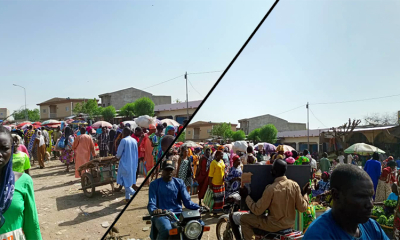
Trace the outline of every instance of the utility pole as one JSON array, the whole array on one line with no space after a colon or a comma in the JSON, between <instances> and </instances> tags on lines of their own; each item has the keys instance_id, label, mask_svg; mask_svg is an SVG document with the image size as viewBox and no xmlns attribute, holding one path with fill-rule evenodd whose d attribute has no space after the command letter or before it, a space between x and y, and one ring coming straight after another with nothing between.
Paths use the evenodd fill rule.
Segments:
<instances>
[{"instance_id":1,"label":"utility pole","mask_svg":"<svg viewBox=\"0 0 400 240\"><path fill-rule=\"evenodd\" d=\"M186 86L186 96L187 110L187 123L189 120L189 113L188 98L188 87L187 76L187 72L185 72Z\"/></svg>"},{"instance_id":2,"label":"utility pole","mask_svg":"<svg viewBox=\"0 0 400 240\"><path fill-rule=\"evenodd\" d=\"M12 85L19 87L20 87L24 89L25 101L25 116L27 122L28 120L28 115L26 105L26 89L23 87L19 85L15 84Z\"/></svg>"},{"instance_id":3,"label":"utility pole","mask_svg":"<svg viewBox=\"0 0 400 240\"><path fill-rule=\"evenodd\" d=\"M309 105L308 101L306 106L307 110L307 136L308 146L307 148L309 149L307 150L311 152L310 149L309 133Z\"/></svg>"}]
</instances>

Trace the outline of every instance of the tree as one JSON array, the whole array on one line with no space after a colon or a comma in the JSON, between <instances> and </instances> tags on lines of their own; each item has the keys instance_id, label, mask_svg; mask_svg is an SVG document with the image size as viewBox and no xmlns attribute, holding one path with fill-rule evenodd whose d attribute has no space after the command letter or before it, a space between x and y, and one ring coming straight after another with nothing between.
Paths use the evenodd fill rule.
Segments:
<instances>
[{"instance_id":1,"label":"tree","mask_svg":"<svg viewBox=\"0 0 400 240\"><path fill-rule=\"evenodd\" d=\"M256 143L261 141L260 135L260 131L261 129L259 128L257 128L255 129L248 134L247 139L252 141Z\"/></svg>"},{"instance_id":2,"label":"tree","mask_svg":"<svg viewBox=\"0 0 400 240\"><path fill-rule=\"evenodd\" d=\"M214 124L212 131L211 129L211 134L212 136L216 136L218 138L222 138L225 140L232 134L231 125L230 123L224 123L226 122L215 125Z\"/></svg>"},{"instance_id":3,"label":"tree","mask_svg":"<svg viewBox=\"0 0 400 240\"><path fill-rule=\"evenodd\" d=\"M261 128L259 133L259 137L261 141L273 144L276 142L277 138L277 134L278 132L276 128L273 124L267 124Z\"/></svg>"},{"instance_id":4,"label":"tree","mask_svg":"<svg viewBox=\"0 0 400 240\"><path fill-rule=\"evenodd\" d=\"M370 125L376 126L389 125L394 125L398 124L398 113L396 112L392 113L383 113L385 114L373 113L374 114L364 116L364 120L365 124Z\"/></svg>"},{"instance_id":5,"label":"tree","mask_svg":"<svg viewBox=\"0 0 400 240\"><path fill-rule=\"evenodd\" d=\"M135 116L134 109L135 108L134 105L136 104L132 103L128 103L124 105L120 110L119 115L129 118L133 118Z\"/></svg>"},{"instance_id":6,"label":"tree","mask_svg":"<svg viewBox=\"0 0 400 240\"><path fill-rule=\"evenodd\" d=\"M339 153L337 144L339 143L343 143L342 146L346 143L345 137L351 134L356 127L361 123L361 120L355 120L351 121L350 117L348 121L348 122L338 127L333 127L328 131L331 132L332 132L333 137L335 140L336 150L337 156Z\"/></svg>"},{"instance_id":7,"label":"tree","mask_svg":"<svg viewBox=\"0 0 400 240\"><path fill-rule=\"evenodd\" d=\"M114 106L109 106L107 107L102 109L102 113L101 114L103 117L105 121L111 121L116 115L116 108L115 110Z\"/></svg>"},{"instance_id":8,"label":"tree","mask_svg":"<svg viewBox=\"0 0 400 240\"><path fill-rule=\"evenodd\" d=\"M183 131L180 135L177 140L177 142L184 142L186 139L186 131Z\"/></svg>"},{"instance_id":9,"label":"tree","mask_svg":"<svg viewBox=\"0 0 400 240\"><path fill-rule=\"evenodd\" d=\"M175 103L181 103L182 101L181 102L178 98L177 100L176 98Z\"/></svg>"},{"instance_id":10,"label":"tree","mask_svg":"<svg viewBox=\"0 0 400 240\"><path fill-rule=\"evenodd\" d=\"M90 99L85 102L79 103L76 104L73 110L73 113L76 114L80 114L80 113L88 115L89 119L94 119L92 118L96 115L101 115L102 108L98 106L97 100L95 99Z\"/></svg>"},{"instance_id":11,"label":"tree","mask_svg":"<svg viewBox=\"0 0 400 240\"><path fill-rule=\"evenodd\" d=\"M143 98L137 99L134 103L134 113L138 116L146 115L153 116L154 114L154 108L155 104L154 103L150 98L146 97L141 97Z\"/></svg>"},{"instance_id":12,"label":"tree","mask_svg":"<svg viewBox=\"0 0 400 240\"><path fill-rule=\"evenodd\" d=\"M26 119L25 114L27 110L28 120L32 122L36 122L40 120L40 110L38 109L34 109L32 110L28 109L24 109L22 110L14 111L14 113L12 114L15 120L24 120Z\"/></svg>"},{"instance_id":13,"label":"tree","mask_svg":"<svg viewBox=\"0 0 400 240\"><path fill-rule=\"evenodd\" d=\"M238 141L243 140L247 137L246 136L244 132L245 131L239 130L235 132L234 132L232 136L232 138L234 141Z\"/></svg>"}]
</instances>

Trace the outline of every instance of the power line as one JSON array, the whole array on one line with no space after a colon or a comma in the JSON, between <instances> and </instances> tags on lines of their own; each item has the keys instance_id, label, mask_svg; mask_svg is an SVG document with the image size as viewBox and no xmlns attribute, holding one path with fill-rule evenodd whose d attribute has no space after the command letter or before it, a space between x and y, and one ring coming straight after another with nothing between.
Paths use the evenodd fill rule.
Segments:
<instances>
[{"instance_id":1,"label":"power line","mask_svg":"<svg viewBox=\"0 0 400 240\"><path fill-rule=\"evenodd\" d=\"M143 90L157 86L171 81L179 78L185 75L183 74L165 81L150 86L142 89ZM189 73L186 75L202 74L214 73L219 72L223 72L221 71L209 71L207 72L201 72Z\"/></svg>"},{"instance_id":2,"label":"power line","mask_svg":"<svg viewBox=\"0 0 400 240\"><path fill-rule=\"evenodd\" d=\"M372 100L387 98L400 96L400 94L395 94L397 95L393 95L381 97L369 98L365 99L353 100L345 101L333 102L317 103L313 103L313 105L320 105L335 104L348 103L352 102L356 102Z\"/></svg>"},{"instance_id":3,"label":"power line","mask_svg":"<svg viewBox=\"0 0 400 240\"><path fill-rule=\"evenodd\" d=\"M181 77L185 75L182 75L184 74L180 75L171 79L167 80L157 84L141 89L143 90L156 86L163 84L176 79Z\"/></svg>"},{"instance_id":4,"label":"power line","mask_svg":"<svg viewBox=\"0 0 400 240\"><path fill-rule=\"evenodd\" d=\"M286 111L282 112L278 114L274 114L274 116L276 116L289 112L297 109L303 107L307 105L304 104L302 105L297 107Z\"/></svg>"},{"instance_id":5,"label":"power line","mask_svg":"<svg viewBox=\"0 0 400 240\"><path fill-rule=\"evenodd\" d=\"M215 73L219 72L223 72L223 70L218 70L220 71L215 71L201 72L192 73L188 73L188 75L201 74Z\"/></svg>"},{"instance_id":6,"label":"power line","mask_svg":"<svg viewBox=\"0 0 400 240\"><path fill-rule=\"evenodd\" d=\"M192 87L200 96L204 98L202 94L199 92L197 90L192 84L190 80L188 79L189 82Z\"/></svg>"},{"instance_id":7,"label":"power line","mask_svg":"<svg viewBox=\"0 0 400 240\"><path fill-rule=\"evenodd\" d=\"M311 109L308 110L310 110L312 114L315 118L317 120L325 127L328 127L320 121L315 115Z\"/></svg>"}]
</instances>

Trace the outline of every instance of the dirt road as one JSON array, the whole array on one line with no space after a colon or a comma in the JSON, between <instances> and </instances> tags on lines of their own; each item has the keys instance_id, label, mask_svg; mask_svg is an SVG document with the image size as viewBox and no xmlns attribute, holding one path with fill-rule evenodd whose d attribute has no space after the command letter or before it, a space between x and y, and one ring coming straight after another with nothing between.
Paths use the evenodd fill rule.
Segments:
<instances>
[{"instance_id":1,"label":"dirt road","mask_svg":"<svg viewBox=\"0 0 400 240\"><path fill-rule=\"evenodd\" d=\"M149 240L150 231L151 225L146 225L146 222L142 220L142 216L148 215L147 207L148 199L148 187L143 187L116 224L115 226L118 228L119 232L118 236L125 240L134 239L138 239ZM202 218L206 225L211 226L211 230L203 235L202 239L216 240L216 231L215 227L219 217L214 217L209 214L204 214ZM198 203L197 195L192 195L192 202Z\"/></svg>"},{"instance_id":2,"label":"dirt road","mask_svg":"<svg viewBox=\"0 0 400 240\"><path fill-rule=\"evenodd\" d=\"M52 239L56 240L60 239L72 239L99 240L107 229L101 226L103 222L107 222L111 224L117 215L126 204L122 201L124 198L124 191L112 194L110 185L106 185L101 187L96 188L96 194L91 198L86 197L81 190L80 179L75 178L73 170L68 173L65 172L65 166L58 160L53 160L49 162L45 162L46 169L39 169L37 165L33 166L30 173L33 179L36 203L38 212L41 231L43 239Z\"/></svg>"}]
</instances>

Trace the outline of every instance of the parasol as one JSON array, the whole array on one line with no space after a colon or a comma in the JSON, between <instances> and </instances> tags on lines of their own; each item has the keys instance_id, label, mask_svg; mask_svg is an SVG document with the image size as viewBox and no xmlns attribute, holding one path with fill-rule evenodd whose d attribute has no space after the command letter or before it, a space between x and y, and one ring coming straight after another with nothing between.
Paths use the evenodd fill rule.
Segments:
<instances>
[{"instance_id":1,"label":"parasol","mask_svg":"<svg viewBox=\"0 0 400 240\"><path fill-rule=\"evenodd\" d=\"M71 118L66 120L65 121L66 124L70 124L75 120Z\"/></svg>"},{"instance_id":2,"label":"parasol","mask_svg":"<svg viewBox=\"0 0 400 240\"><path fill-rule=\"evenodd\" d=\"M61 124L61 122L56 120L47 120L43 122L42 121L42 125L54 125Z\"/></svg>"},{"instance_id":3,"label":"parasol","mask_svg":"<svg viewBox=\"0 0 400 240\"><path fill-rule=\"evenodd\" d=\"M184 143L183 142L182 146L191 147L197 148L198 147L202 147L196 143L192 141L188 141Z\"/></svg>"},{"instance_id":4,"label":"parasol","mask_svg":"<svg viewBox=\"0 0 400 240\"><path fill-rule=\"evenodd\" d=\"M160 121L163 123L167 123L167 125L171 125L175 127L179 127L180 125L179 123L172 119L164 119Z\"/></svg>"},{"instance_id":5,"label":"parasol","mask_svg":"<svg viewBox=\"0 0 400 240\"><path fill-rule=\"evenodd\" d=\"M294 151L296 150L292 147L288 145L280 145L283 146L284 152L291 151L289 152Z\"/></svg>"},{"instance_id":6,"label":"parasol","mask_svg":"<svg viewBox=\"0 0 400 240\"><path fill-rule=\"evenodd\" d=\"M105 121L97 121L99 122L95 122L92 126L92 128L96 128L94 129L106 127L108 128L112 128L112 125L109 123Z\"/></svg>"},{"instance_id":7,"label":"parasol","mask_svg":"<svg viewBox=\"0 0 400 240\"><path fill-rule=\"evenodd\" d=\"M264 143L264 148L267 153L277 152L276 151L276 146L275 146L272 144L268 143ZM287 146L286 144L285 146Z\"/></svg>"},{"instance_id":8,"label":"parasol","mask_svg":"<svg viewBox=\"0 0 400 240\"><path fill-rule=\"evenodd\" d=\"M357 143L352 145L351 146L343 151L346 153L357 154L362 155L373 154L371 153L377 152L383 154L386 152L374 146L368 144L362 143Z\"/></svg>"},{"instance_id":9,"label":"parasol","mask_svg":"<svg viewBox=\"0 0 400 240\"><path fill-rule=\"evenodd\" d=\"M76 125L81 124L85 125L88 123L82 120L75 120L70 123L71 124Z\"/></svg>"},{"instance_id":10,"label":"parasol","mask_svg":"<svg viewBox=\"0 0 400 240\"><path fill-rule=\"evenodd\" d=\"M21 129L19 128L21 128L26 125L27 126L33 125L29 122L23 122L19 124L18 123L17 128Z\"/></svg>"}]
</instances>

